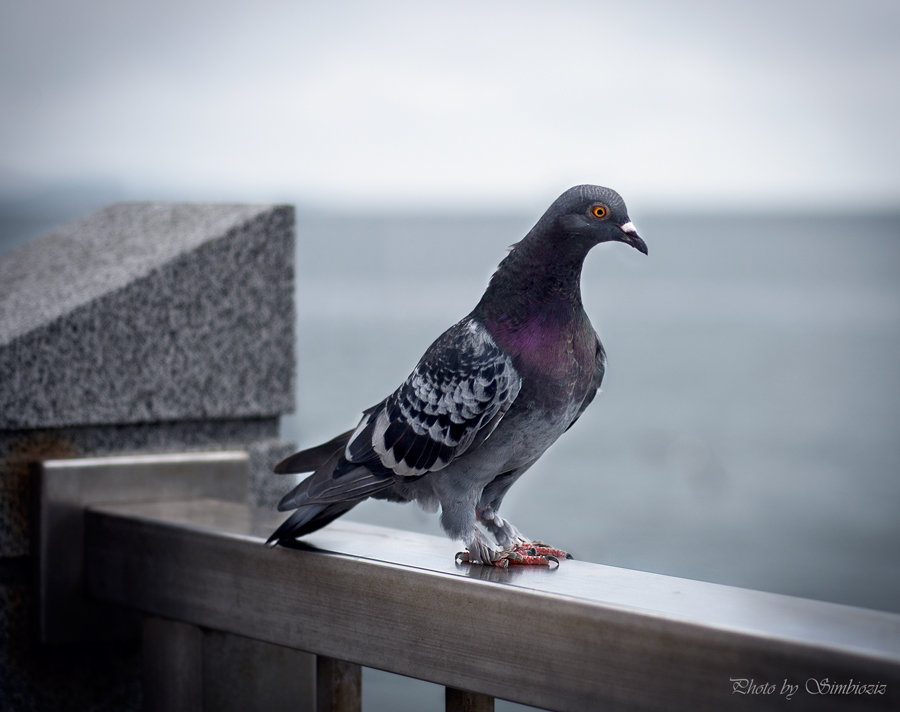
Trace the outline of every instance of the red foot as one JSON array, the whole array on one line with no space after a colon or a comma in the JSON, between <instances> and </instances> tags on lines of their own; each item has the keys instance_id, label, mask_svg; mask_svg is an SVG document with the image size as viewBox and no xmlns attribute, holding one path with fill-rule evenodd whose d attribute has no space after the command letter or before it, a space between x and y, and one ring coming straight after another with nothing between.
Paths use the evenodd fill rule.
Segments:
<instances>
[{"instance_id":1,"label":"red foot","mask_svg":"<svg viewBox=\"0 0 900 712\"><path fill-rule=\"evenodd\" d=\"M516 552L520 558L509 558L510 564L519 565L549 566L554 565L559 566L559 559L553 555L541 554L535 555L522 553L517 550Z\"/></svg>"},{"instance_id":2,"label":"red foot","mask_svg":"<svg viewBox=\"0 0 900 712\"><path fill-rule=\"evenodd\" d=\"M532 553L533 549L527 549L521 550L517 549L513 550L501 552L500 558L490 563L497 568L507 568L511 565L542 566L548 566L559 565L559 560L554 554ZM471 563L468 550L456 553L456 559L457 563Z\"/></svg>"},{"instance_id":3,"label":"red foot","mask_svg":"<svg viewBox=\"0 0 900 712\"><path fill-rule=\"evenodd\" d=\"M544 545L540 542L533 542L531 543L525 543L515 546L513 550L520 554L528 556L542 556L553 557L559 559L572 559L573 557L565 551L552 547Z\"/></svg>"}]
</instances>

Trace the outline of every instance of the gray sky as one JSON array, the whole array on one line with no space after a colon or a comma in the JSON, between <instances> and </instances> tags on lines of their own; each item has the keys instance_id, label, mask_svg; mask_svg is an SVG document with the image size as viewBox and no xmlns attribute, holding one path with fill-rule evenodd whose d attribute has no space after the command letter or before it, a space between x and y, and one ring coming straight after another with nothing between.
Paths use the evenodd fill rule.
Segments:
<instances>
[{"instance_id":1,"label":"gray sky","mask_svg":"<svg viewBox=\"0 0 900 712\"><path fill-rule=\"evenodd\" d=\"M859 209L900 205L900 6L895 0L713 2L709 1L549 2L278 2L266 0L230 5L205 0L128 3L117 0L7 2L0 7L0 91L3 101L0 141L0 191L15 194L46 182L106 181L148 198L269 200L290 197L337 207L521 206L554 195L575 182L605 183L645 206L754 207L762 200L776 205Z\"/></svg>"}]
</instances>

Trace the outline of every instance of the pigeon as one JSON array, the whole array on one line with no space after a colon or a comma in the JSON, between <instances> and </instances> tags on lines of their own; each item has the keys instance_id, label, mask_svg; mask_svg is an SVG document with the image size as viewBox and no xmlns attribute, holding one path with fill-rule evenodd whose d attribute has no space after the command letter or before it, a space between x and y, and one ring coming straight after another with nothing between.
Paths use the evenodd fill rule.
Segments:
<instances>
[{"instance_id":1,"label":"pigeon","mask_svg":"<svg viewBox=\"0 0 900 712\"><path fill-rule=\"evenodd\" d=\"M564 192L499 264L476 308L435 340L404 382L382 401L364 411L356 427L320 445L289 456L274 467L275 474L312 473L281 499L279 511L296 510L270 537L267 544L287 544L330 523L368 497L400 503L415 501L428 511L441 511L440 522L445 534L467 546L457 557L457 563L496 565L557 565L566 552L527 537L498 513L506 492L581 415L594 399L606 369L606 353L583 308L580 285L583 262L593 246L606 242L622 242L647 255L649 250L629 218L624 201L612 188L581 184Z\"/></svg>"}]
</instances>

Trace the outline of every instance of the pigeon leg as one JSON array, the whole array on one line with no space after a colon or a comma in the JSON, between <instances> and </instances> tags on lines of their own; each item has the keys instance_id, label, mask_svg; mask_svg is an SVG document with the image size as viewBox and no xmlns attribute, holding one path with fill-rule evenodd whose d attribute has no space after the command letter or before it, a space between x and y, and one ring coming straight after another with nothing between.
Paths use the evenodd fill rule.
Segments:
<instances>
[{"instance_id":1,"label":"pigeon leg","mask_svg":"<svg viewBox=\"0 0 900 712\"><path fill-rule=\"evenodd\" d=\"M467 543L468 550L457 553L456 558L458 563L487 564L503 568L513 565L527 565L544 566L559 565L559 560L555 555L539 552L535 549L508 547L501 550L494 549L489 545L480 532L476 531L471 541Z\"/></svg>"},{"instance_id":2,"label":"pigeon leg","mask_svg":"<svg viewBox=\"0 0 900 712\"><path fill-rule=\"evenodd\" d=\"M457 561L462 563L481 564L491 564L501 560L498 551L490 546L481 533L476 531L470 542L467 542L467 551L459 552L456 556ZM503 566L508 564L496 564Z\"/></svg>"},{"instance_id":3,"label":"pigeon leg","mask_svg":"<svg viewBox=\"0 0 900 712\"><path fill-rule=\"evenodd\" d=\"M476 512L477 518L485 528L497 541L504 550L509 550L526 557L535 556L552 557L558 559L570 559L574 557L562 550L531 539L523 534L513 525L509 521L504 520L493 508L489 507Z\"/></svg>"},{"instance_id":4,"label":"pigeon leg","mask_svg":"<svg viewBox=\"0 0 900 712\"><path fill-rule=\"evenodd\" d=\"M556 556L523 554L513 550L494 551L495 559L489 562L492 566L500 568L507 568L511 565L552 566L554 565L559 566L559 560ZM457 563L484 564L487 562L480 560L472 559L469 551L463 551L456 554Z\"/></svg>"},{"instance_id":5,"label":"pigeon leg","mask_svg":"<svg viewBox=\"0 0 900 712\"><path fill-rule=\"evenodd\" d=\"M476 510L476 516L478 520L484 527L495 539L500 546L506 549L512 549L516 546L529 540L514 525L501 517L491 506L480 510Z\"/></svg>"}]
</instances>

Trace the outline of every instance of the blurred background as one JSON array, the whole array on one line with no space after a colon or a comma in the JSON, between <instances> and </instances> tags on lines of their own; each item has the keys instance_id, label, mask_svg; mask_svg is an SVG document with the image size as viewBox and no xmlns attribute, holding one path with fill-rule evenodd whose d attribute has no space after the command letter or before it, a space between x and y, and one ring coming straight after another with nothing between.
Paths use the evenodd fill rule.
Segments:
<instances>
[{"instance_id":1,"label":"blurred background","mask_svg":"<svg viewBox=\"0 0 900 712\"><path fill-rule=\"evenodd\" d=\"M588 181L617 188L651 251L647 258L621 245L601 246L588 258L583 279L584 302L610 354L604 391L584 417L510 492L503 510L522 530L597 562L900 612L900 130L900 5L891 0L712 2L460 2L438 6L419 2L260 2L231 6L204 0L137 4L95 0L0 5L0 250L9 250L65 221L117 200L288 202L298 206L297 276L299 380L297 413L284 421L284 437L308 446L352 426L361 411L393 390L433 339L474 305L495 265L565 187ZM367 502L349 516L437 534L436 518L409 507Z\"/></svg>"}]
</instances>

